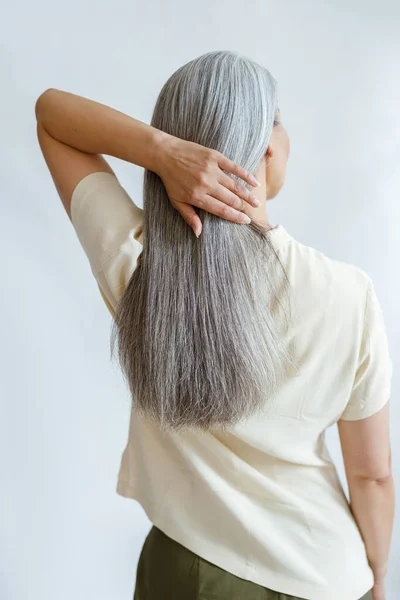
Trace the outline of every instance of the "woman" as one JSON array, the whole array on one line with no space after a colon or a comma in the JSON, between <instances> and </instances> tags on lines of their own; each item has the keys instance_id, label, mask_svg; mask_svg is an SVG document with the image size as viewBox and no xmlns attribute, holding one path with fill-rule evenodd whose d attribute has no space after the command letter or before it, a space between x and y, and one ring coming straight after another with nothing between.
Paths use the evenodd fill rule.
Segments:
<instances>
[{"instance_id":1,"label":"woman","mask_svg":"<svg viewBox=\"0 0 400 600\"><path fill-rule=\"evenodd\" d=\"M276 83L268 70L235 52L215 51L196 58L176 71L161 89L150 126L88 99L49 88L36 101L39 142L53 180L87 257L103 298L113 318L113 343L118 337L118 358L133 397L128 443L121 459L117 493L139 501L153 525L144 543L137 568L135 600L248 599L383 600L393 516L394 494L390 463L388 412L392 367L382 313L371 279L360 268L332 259L298 241L281 225L268 224L265 200L275 198L284 182L290 143L277 107ZM145 168L143 211L134 204L102 155L114 156ZM324 431L334 423L338 425L350 494L349 505L325 444Z\"/></svg>"}]
</instances>

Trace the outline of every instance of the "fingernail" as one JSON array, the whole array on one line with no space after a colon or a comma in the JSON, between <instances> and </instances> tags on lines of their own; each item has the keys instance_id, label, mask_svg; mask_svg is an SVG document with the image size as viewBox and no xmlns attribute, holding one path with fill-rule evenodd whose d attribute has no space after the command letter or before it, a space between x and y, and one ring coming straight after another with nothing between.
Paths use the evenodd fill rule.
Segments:
<instances>
[{"instance_id":1,"label":"fingernail","mask_svg":"<svg viewBox=\"0 0 400 600\"><path fill-rule=\"evenodd\" d=\"M257 207L261 205L261 203L257 197L253 196L252 199L253 205Z\"/></svg>"},{"instance_id":2,"label":"fingernail","mask_svg":"<svg viewBox=\"0 0 400 600\"><path fill-rule=\"evenodd\" d=\"M254 177L253 179L254 183L256 186L260 186L262 184Z\"/></svg>"},{"instance_id":3,"label":"fingernail","mask_svg":"<svg viewBox=\"0 0 400 600\"><path fill-rule=\"evenodd\" d=\"M247 224L251 223L251 219L248 215L244 215L243 219L243 223L246 224Z\"/></svg>"}]
</instances>

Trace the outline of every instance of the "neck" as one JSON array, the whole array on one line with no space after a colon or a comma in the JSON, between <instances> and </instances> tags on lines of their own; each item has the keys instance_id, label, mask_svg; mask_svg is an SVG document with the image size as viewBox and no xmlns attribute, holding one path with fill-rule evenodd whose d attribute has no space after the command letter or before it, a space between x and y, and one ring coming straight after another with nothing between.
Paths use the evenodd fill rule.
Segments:
<instances>
[{"instance_id":1,"label":"neck","mask_svg":"<svg viewBox=\"0 0 400 600\"><path fill-rule=\"evenodd\" d=\"M251 219L256 221L265 226L270 228L272 227L269 222L267 213L266 208L266 201L264 201L260 197L260 201L263 202L259 207L253 207L248 204L245 204L242 212L245 212Z\"/></svg>"}]
</instances>

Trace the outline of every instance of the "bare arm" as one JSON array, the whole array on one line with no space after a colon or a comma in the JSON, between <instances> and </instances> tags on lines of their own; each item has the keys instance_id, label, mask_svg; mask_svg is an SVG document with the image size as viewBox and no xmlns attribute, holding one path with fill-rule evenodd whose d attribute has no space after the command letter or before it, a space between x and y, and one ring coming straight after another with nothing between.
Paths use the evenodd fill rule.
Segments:
<instances>
[{"instance_id":1,"label":"bare arm","mask_svg":"<svg viewBox=\"0 0 400 600\"><path fill-rule=\"evenodd\" d=\"M38 97L36 104L36 116L46 131L55 139L73 148L89 154L102 154L113 156L151 170L155 169L159 146L168 136L163 132L110 107L84 97L64 91L50 88Z\"/></svg>"},{"instance_id":2,"label":"bare arm","mask_svg":"<svg viewBox=\"0 0 400 600\"><path fill-rule=\"evenodd\" d=\"M395 497L391 466L391 454L389 424L389 401L382 409L372 416L359 420L338 420L338 427L350 497L350 506L363 538L365 545L370 565L374 573L376 586L383 586L383 579L386 574L393 526ZM375 598L385 597L377 593Z\"/></svg>"},{"instance_id":3,"label":"bare arm","mask_svg":"<svg viewBox=\"0 0 400 600\"><path fill-rule=\"evenodd\" d=\"M193 206L197 206L233 222L245 223L250 221L243 212L243 200L254 206L258 206L255 194L228 175L225 170L236 175L254 187L258 183L253 175L218 152L194 143L179 139L110 107L75 94L51 88L40 95L35 104L35 111L38 123L37 130L40 145L54 182L69 216L72 191L83 177L94 171L112 172L111 168L102 156L103 154L119 158L155 172L161 177L173 205L193 229L201 231L201 222Z\"/></svg>"}]
</instances>

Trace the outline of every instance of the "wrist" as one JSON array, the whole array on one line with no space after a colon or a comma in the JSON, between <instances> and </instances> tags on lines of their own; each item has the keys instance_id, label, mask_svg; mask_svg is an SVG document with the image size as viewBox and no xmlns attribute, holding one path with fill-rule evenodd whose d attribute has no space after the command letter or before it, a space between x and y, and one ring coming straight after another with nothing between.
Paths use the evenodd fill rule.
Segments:
<instances>
[{"instance_id":1,"label":"wrist","mask_svg":"<svg viewBox=\"0 0 400 600\"><path fill-rule=\"evenodd\" d=\"M154 128L153 151L153 162L154 168L152 169L157 175L161 176L166 160L170 153L176 139L174 136L156 128Z\"/></svg>"}]
</instances>

